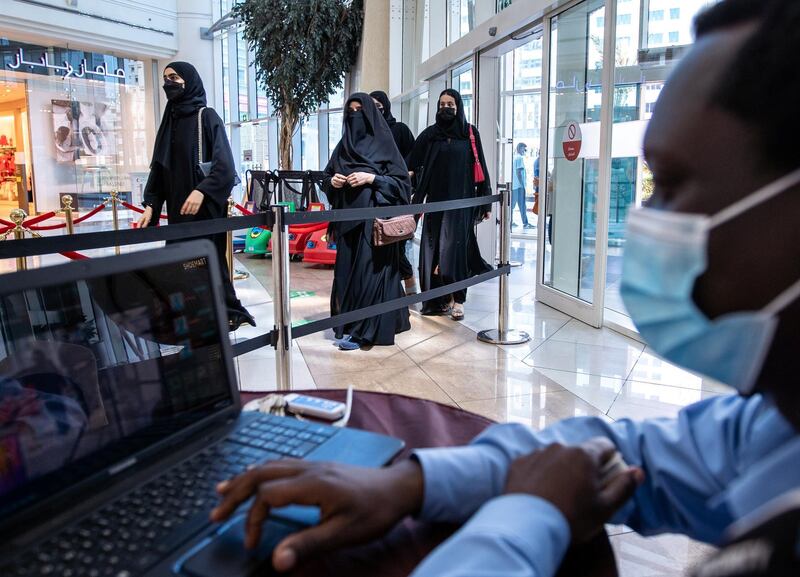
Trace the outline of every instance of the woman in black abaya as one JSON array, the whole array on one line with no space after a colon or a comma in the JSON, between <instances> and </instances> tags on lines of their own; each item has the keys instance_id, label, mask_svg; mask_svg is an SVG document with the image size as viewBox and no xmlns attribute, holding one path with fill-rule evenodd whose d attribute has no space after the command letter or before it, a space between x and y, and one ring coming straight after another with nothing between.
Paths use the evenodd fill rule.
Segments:
<instances>
[{"instance_id":1,"label":"woman in black abaya","mask_svg":"<svg viewBox=\"0 0 800 577\"><path fill-rule=\"evenodd\" d=\"M363 208L409 204L410 183L406 166L397 149L388 126L370 97L363 93L355 93L347 100L342 138L335 149L325 170L326 176L323 187L334 209ZM400 255L398 243L382 246L372 246L373 219L369 220L331 223L330 231L337 245L337 250L331 299L331 315L341 314L402 297L403 291L399 269ZM409 311L405 308L336 328L335 333L341 350L351 350L373 345L392 345L396 334L410 329Z\"/></svg>"},{"instance_id":2,"label":"woman in black abaya","mask_svg":"<svg viewBox=\"0 0 800 577\"><path fill-rule=\"evenodd\" d=\"M420 134L408 159L408 169L416 176L417 184L413 199L414 203L456 200L491 195L491 187L478 129L472 126L478 158L486 180L476 184L474 177L475 158L470 140L470 126L466 120L460 93L448 88L439 97L436 122ZM475 224L489 217L491 205L426 214L423 223L419 270L422 292L490 271L491 267L481 257L475 234ZM463 320L463 305L468 291L462 290L450 295L423 303L422 315L450 314L453 320Z\"/></svg>"},{"instance_id":3,"label":"woman in black abaya","mask_svg":"<svg viewBox=\"0 0 800 577\"><path fill-rule=\"evenodd\" d=\"M382 91L374 91L369 94L387 123L401 156L405 159L413 149L415 140L413 134L406 124L396 120L392 114L390 101L387 94ZM413 294L417 292L416 283L414 277L413 267L406 254L406 246L409 241L401 241L400 246L400 273L405 285L406 294Z\"/></svg>"},{"instance_id":4,"label":"woman in black abaya","mask_svg":"<svg viewBox=\"0 0 800 577\"><path fill-rule=\"evenodd\" d=\"M156 226L162 207L165 203L169 224L192 222L227 217L227 199L234 185L236 173L233 158L223 122L213 109L207 107L206 94L197 70L187 62L173 62L164 69L164 88L168 101L156 138L150 173L144 192L143 204L145 211L139 221L139 227ZM226 258L226 233L207 236L216 246L221 270L230 330L234 330L246 322L255 327L255 321L238 299L230 280ZM198 112L202 109L203 162L213 162L210 173L206 178L200 170L198 164Z\"/></svg>"}]
</instances>

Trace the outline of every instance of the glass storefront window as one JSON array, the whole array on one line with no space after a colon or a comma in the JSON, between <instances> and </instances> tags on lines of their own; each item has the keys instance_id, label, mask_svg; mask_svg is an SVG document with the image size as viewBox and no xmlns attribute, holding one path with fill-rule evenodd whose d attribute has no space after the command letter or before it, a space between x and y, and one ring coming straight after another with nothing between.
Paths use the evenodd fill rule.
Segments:
<instances>
[{"instance_id":1,"label":"glass storefront window","mask_svg":"<svg viewBox=\"0 0 800 577\"><path fill-rule=\"evenodd\" d=\"M239 128L240 156L241 154L239 169L241 178L244 179L242 175L248 170L263 170L269 168L269 157L268 122L249 122L242 124Z\"/></svg>"},{"instance_id":2,"label":"glass storefront window","mask_svg":"<svg viewBox=\"0 0 800 577\"><path fill-rule=\"evenodd\" d=\"M332 153L334 149L341 139L343 123L343 113L341 112L331 112L327 114L328 122L328 148L330 153Z\"/></svg>"},{"instance_id":3,"label":"glass storefront window","mask_svg":"<svg viewBox=\"0 0 800 577\"><path fill-rule=\"evenodd\" d=\"M223 33L221 37L222 78L223 109L223 113L222 117L224 122L227 123L231 121L231 117L230 113L231 107L230 89L229 50L229 36L227 33Z\"/></svg>"},{"instance_id":4,"label":"glass storefront window","mask_svg":"<svg viewBox=\"0 0 800 577\"><path fill-rule=\"evenodd\" d=\"M235 35L236 43L237 67L238 103L238 120L243 122L249 120L249 87L247 71L248 67L248 53L247 44L241 31Z\"/></svg>"},{"instance_id":5,"label":"glass storefront window","mask_svg":"<svg viewBox=\"0 0 800 577\"><path fill-rule=\"evenodd\" d=\"M473 106L474 83L473 80L473 63L470 61L453 70L451 74L451 87L460 93L463 101L465 115L468 122L474 123Z\"/></svg>"},{"instance_id":6,"label":"glass storefront window","mask_svg":"<svg viewBox=\"0 0 800 577\"><path fill-rule=\"evenodd\" d=\"M301 164L302 170L319 170L320 159L319 156L319 133L318 124L319 118L316 114L302 120L301 129Z\"/></svg>"},{"instance_id":7,"label":"glass storefront window","mask_svg":"<svg viewBox=\"0 0 800 577\"><path fill-rule=\"evenodd\" d=\"M153 93L149 71L144 62L66 48L33 46L0 37L0 212L6 217L11 209L22 208L31 214L61 209L63 195L70 195L79 213L94 208L113 190L117 190L125 201L141 203L141 192L147 177L156 123L152 109Z\"/></svg>"},{"instance_id":8,"label":"glass storefront window","mask_svg":"<svg viewBox=\"0 0 800 577\"><path fill-rule=\"evenodd\" d=\"M448 45L466 35L478 25L484 22L493 16L498 7L497 0L447 0L447 41Z\"/></svg>"}]
</instances>

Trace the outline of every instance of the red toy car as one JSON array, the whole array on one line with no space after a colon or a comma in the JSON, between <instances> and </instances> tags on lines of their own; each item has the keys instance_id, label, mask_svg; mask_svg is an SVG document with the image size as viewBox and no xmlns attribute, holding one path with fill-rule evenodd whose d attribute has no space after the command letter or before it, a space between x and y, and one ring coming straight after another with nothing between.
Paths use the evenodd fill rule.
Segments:
<instances>
[{"instance_id":1,"label":"red toy car","mask_svg":"<svg viewBox=\"0 0 800 577\"><path fill-rule=\"evenodd\" d=\"M334 265L336 258L336 243L328 241L326 228L312 233L306 245L303 259L305 263L317 264Z\"/></svg>"}]
</instances>

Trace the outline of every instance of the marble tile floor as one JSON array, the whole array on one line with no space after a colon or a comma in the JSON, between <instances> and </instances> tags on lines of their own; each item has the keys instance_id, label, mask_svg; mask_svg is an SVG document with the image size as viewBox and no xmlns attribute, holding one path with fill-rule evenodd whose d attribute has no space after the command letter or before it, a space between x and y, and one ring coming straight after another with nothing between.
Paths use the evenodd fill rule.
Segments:
<instances>
[{"instance_id":1,"label":"marble tile floor","mask_svg":"<svg viewBox=\"0 0 800 577\"><path fill-rule=\"evenodd\" d=\"M597 330L534 300L535 264L529 261L512 271L510 325L533 336L529 344L497 347L476 341L476 331L497 326L497 280L469 290L464 322L455 322L446 317L423 317L415 310L411 311L412 330L397 336L395 346L347 352L337 350L331 330L295 340L293 349L294 387L341 388L351 384L358 390L396 392L453 405L500 422L517 422L541 429L563 418L590 415L609 420L674 416L681 407L711 396L729 393L729 388L678 368L662 360L641 343L606 328ZM676 534L646 538L621 525L608 528L622 577L679 576L712 551L708 547ZM292 318L313 320L328 317L328 300L332 275L330 268L292 263L291 268ZM274 353L255 351L265 356L260 361L238 358L240 383L244 390L267 390L274 371ZM271 260L239 255L240 263L254 274L252 280L271 287ZM255 307L260 329L239 329L234 338L244 338L272 325L272 308ZM536 249L531 241L515 240L517 258ZM262 361L262 370L252 369Z\"/></svg>"}]
</instances>

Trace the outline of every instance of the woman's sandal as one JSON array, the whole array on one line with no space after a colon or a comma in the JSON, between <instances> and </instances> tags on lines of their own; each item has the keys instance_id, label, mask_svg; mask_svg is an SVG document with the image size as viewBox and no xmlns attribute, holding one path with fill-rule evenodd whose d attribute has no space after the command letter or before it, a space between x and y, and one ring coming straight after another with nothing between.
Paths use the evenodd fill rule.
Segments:
<instances>
[{"instance_id":1,"label":"woman's sandal","mask_svg":"<svg viewBox=\"0 0 800 577\"><path fill-rule=\"evenodd\" d=\"M464 311L463 304L459 303L455 303L452 307L450 315L452 320L456 321L460 321L464 319Z\"/></svg>"}]
</instances>

